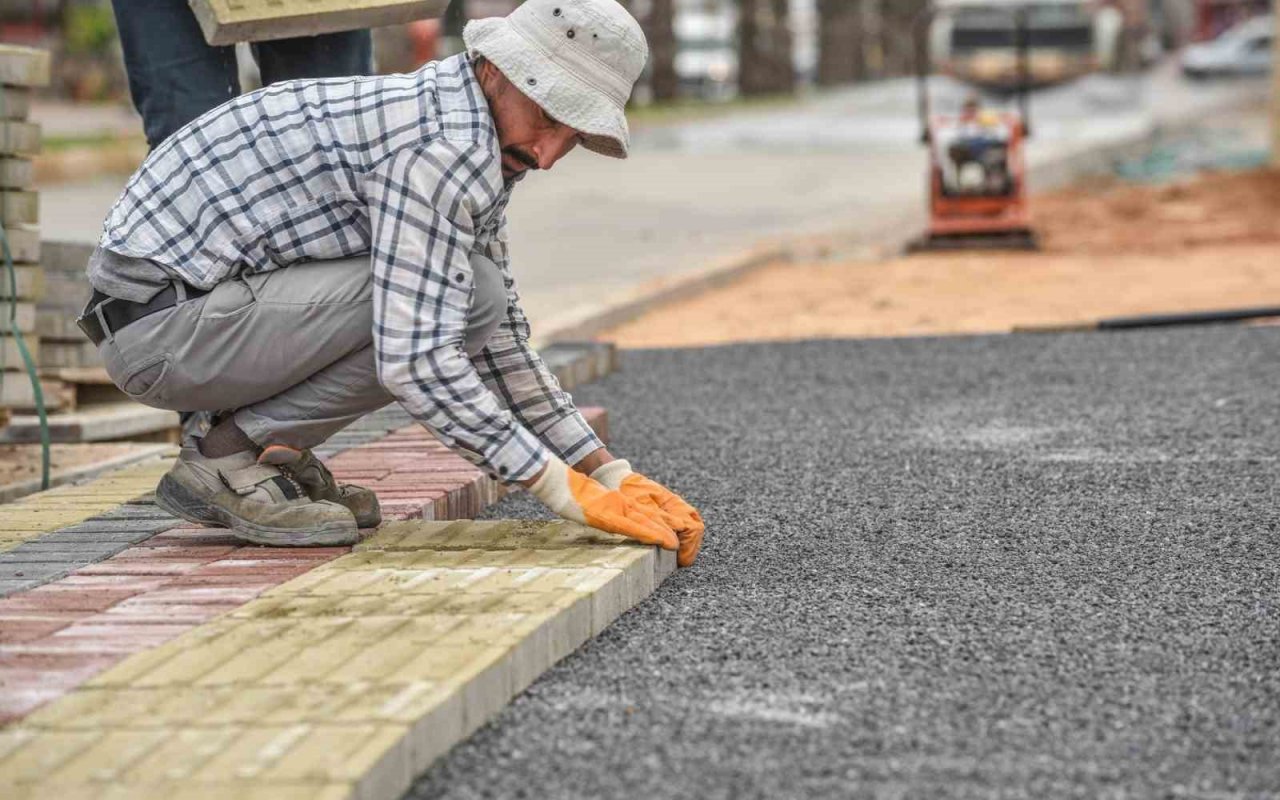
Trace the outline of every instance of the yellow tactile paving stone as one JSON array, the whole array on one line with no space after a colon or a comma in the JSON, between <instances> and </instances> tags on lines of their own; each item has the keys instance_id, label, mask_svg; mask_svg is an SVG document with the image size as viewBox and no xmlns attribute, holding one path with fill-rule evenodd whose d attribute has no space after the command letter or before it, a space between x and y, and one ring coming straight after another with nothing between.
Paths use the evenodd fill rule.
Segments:
<instances>
[{"instance_id":1,"label":"yellow tactile paving stone","mask_svg":"<svg viewBox=\"0 0 1280 800\"><path fill-rule=\"evenodd\" d=\"M165 472L172 466L173 460L167 457L139 463L82 484L65 486L28 496L12 503L0 505L0 553L42 534L79 523L109 511L129 501L152 492Z\"/></svg>"},{"instance_id":2,"label":"yellow tactile paving stone","mask_svg":"<svg viewBox=\"0 0 1280 800\"><path fill-rule=\"evenodd\" d=\"M674 567L674 556L570 523L408 522L390 524L356 551L287 582L249 603L152 650L139 653L0 733L0 797L263 798L398 798L430 763L492 716L550 666L606 627L618 615L647 596Z\"/></svg>"}]
</instances>

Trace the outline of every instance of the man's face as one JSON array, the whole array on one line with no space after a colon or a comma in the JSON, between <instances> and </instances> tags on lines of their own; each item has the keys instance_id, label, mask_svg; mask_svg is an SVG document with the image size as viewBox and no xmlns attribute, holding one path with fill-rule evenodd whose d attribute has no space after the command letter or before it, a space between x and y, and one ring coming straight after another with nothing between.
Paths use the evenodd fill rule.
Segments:
<instances>
[{"instance_id":1,"label":"man's face","mask_svg":"<svg viewBox=\"0 0 1280 800\"><path fill-rule=\"evenodd\" d=\"M553 120L542 108L511 84L505 76L489 62L485 61L480 65L478 76L489 104L498 134L502 155L502 171L505 180L510 181L533 169L550 170L558 160L572 151L582 139L582 134L576 130Z\"/></svg>"}]
</instances>

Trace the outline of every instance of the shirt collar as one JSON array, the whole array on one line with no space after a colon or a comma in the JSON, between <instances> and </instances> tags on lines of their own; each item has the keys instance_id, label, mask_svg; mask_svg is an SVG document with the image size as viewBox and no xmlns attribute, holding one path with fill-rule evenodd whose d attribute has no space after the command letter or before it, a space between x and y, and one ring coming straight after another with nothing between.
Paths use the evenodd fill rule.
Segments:
<instances>
[{"instance_id":1,"label":"shirt collar","mask_svg":"<svg viewBox=\"0 0 1280 800\"><path fill-rule=\"evenodd\" d=\"M438 93L442 118L445 124L479 124L482 128L479 138L482 142L487 140L501 171L501 149L492 113L469 56L464 52L443 60L440 65L439 74L455 76L456 86L446 87L450 90ZM503 179L505 192L509 193L528 173L524 172L510 180Z\"/></svg>"},{"instance_id":2,"label":"shirt collar","mask_svg":"<svg viewBox=\"0 0 1280 800\"><path fill-rule=\"evenodd\" d=\"M440 61L437 70L437 100L440 109L442 125L447 128L473 130L478 141L488 141L497 150L497 135L490 108L467 54L461 53Z\"/></svg>"}]
</instances>

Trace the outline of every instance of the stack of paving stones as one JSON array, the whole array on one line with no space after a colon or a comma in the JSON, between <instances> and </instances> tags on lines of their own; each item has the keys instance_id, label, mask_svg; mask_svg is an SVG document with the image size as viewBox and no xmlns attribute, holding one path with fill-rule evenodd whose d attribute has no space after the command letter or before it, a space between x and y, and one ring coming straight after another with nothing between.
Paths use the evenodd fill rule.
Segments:
<instances>
[{"instance_id":1,"label":"stack of paving stones","mask_svg":"<svg viewBox=\"0 0 1280 800\"><path fill-rule=\"evenodd\" d=\"M0 45L0 223L3 227L16 279L16 323L33 357L39 358L39 343L33 335L36 329L36 303L43 291L43 276L39 266L38 197L31 189L34 177L31 156L39 152L41 141L40 126L28 120L33 89L48 85L50 78L50 60L47 51L9 45ZM0 375L0 406L10 409L31 409L35 403L34 393L9 323L10 303L15 299L9 275L4 273L0 275L0 349L3 360L3 371ZM0 258L0 269L8 268Z\"/></svg>"},{"instance_id":2,"label":"stack of paving stones","mask_svg":"<svg viewBox=\"0 0 1280 800\"><path fill-rule=\"evenodd\" d=\"M159 643L241 605L266 590L348 552L349 548L275 549L245 545L221 530L191 527L157 509L148 493L171 462L164 460L136 466L83 485L52 490L0 509L0 650L0 724L18 719L132 653ZM501 496L501 488L479 470L441 446L399 410L391 407L365 417L331 440L321 452L339 480L367 485L378 493L386 520L454 520L474 517ZM547 348L547 358L570 376L599 377L612 361L611 348L597 344ZM608 437L607 413L601 408L582 408L583 414L605 441Z\"/></svg>"}]
</instances>

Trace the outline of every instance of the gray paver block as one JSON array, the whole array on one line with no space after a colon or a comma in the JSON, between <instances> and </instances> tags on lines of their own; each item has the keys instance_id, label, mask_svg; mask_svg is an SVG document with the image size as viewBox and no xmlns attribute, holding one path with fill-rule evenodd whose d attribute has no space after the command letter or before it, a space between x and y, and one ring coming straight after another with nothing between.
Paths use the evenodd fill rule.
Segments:
<instances>
[{"instance_id":1,"label":"gray paver block","mask_svg":"<svg viewBox=\"0 0 1280 800\"><path fill-rule=\"evenodd\" d=\"M28 87L0 86L0 119L25 120L29 116L31 91Z\"/></svg>"},{"instance_id":2,"label":"gray paver block","mask_svg":"<svg viewBox=\"0 0 1280 800\"><path fill-rule=\"evenodd\" d=\"M17 579L0 579L0 597L6 596L12 594L34 588L45 581L39 580Z\"/></svg>"},{"instance_id":3,"label":"gray paver block","mask_svg":"<svg viewBox=\"0 0 1280 800\"><path fill-rule=\"evenodd\" d=\"M22 87L41 87L49 85L51 74L51 63L49 50L6 44L0 44L0 84Z\"/></svg>"},{"instance_id":4,"label":"gray paver block","mask_svg":"<svg viewBox=\"0 0 1280 800\"><path fill-rule=\"evenodd\" d=\"M41 243L38 228L21 226L19 227L6 227L5 232L9 247L11 256L15 264L32 263L39 262L41 255Z\"/></svg>"},{"instance_id":5,"label":"gray paver block","mask_svg":"<svg viewBox=\"0 0 1280 800\"><path fill-rule=\"evenodd\" d=\"M160 531L173 526L165 526L165 528L148 527L144 528L137 527L117 530L102 530L56 531L45 536L40 537L39 541L29 544L46 544L55 545L73 542L107 542L136 543L149 538Z\"/></svg>"},{"instance_id":6,"label":"gray paver block","mask_svg":"<svg viewBox=\"0 0 1280 800\"><path fill-rule=\"evenodd\" d=\"M34 179L33 163L28 159L2 157L0 161L0 187L7 189L19 189L29 187Z\"/></svg>"},{"instance_id":7,"label":"gray paver block","mask_svg":"<svg viewBox=\"0 0 1280 800\"><path fill-rule=\"evenodd\" d=\"M90 542L80 543L74 547L64 541L59 548L29 548L21 546L0 554L0 565L16 564L55 563L70 564L91 563L114 555L127 547L129 543L109 542Z\"/></svg>"},{"instance_id":8,"label":"gray paver block","mask_svg":"<svg viewBox=\"0 0 1280 800\"><path fill-rule=\"evenodd\" d=\"M17 121L2 121L0 125L0 154L7 155L31 155L39 153L41 148L41 126L36 123Z\"/></svg>"},{"instance_id":9,"label":"gray paver block","mask_svg":"<svg viewBox=\"0 0 1280 800\"><path fill-rule=\"evenodd\" d=\"M7 580L24 580L42 583L60 578L79 566L78 564L54 563L38 563L16 564L0 563L0 581Z\"/></svg>"}]
</instances>

